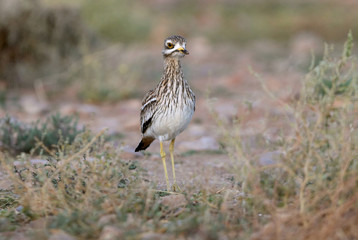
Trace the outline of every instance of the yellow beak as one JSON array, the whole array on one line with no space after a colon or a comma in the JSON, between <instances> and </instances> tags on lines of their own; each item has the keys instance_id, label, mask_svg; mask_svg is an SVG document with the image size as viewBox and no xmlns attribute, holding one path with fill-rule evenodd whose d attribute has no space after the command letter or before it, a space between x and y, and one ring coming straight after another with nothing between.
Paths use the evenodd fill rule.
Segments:
<instances>
[{"instance_id":1,"label":"yellow beak","mask_svg":"<svg viewBox=\"0 0 358 240\"><path fill-rule=\"evenodd\" d=\"M185 49L182 47L181 47L176 50L179 51L180 51L187 55L190 53Z\"/></svg>"}]
</instances>

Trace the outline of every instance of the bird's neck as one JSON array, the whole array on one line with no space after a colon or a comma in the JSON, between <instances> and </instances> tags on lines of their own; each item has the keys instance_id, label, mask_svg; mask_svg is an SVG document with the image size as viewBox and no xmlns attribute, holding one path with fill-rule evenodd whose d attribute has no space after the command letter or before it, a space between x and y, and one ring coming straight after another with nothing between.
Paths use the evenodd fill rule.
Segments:
<instances>
[{"instance_id":1,"label":"bird's neck","mask_svg":"<svg viewBox=\"0 0 358 240\"><path fill-rule=\"evenodd\" d=\"M168 58L164 58L164 70L162 80L173 81L179 81L183 80L183 74L181 70L181 67L180 60L177 58L166 57Z\"/></svg>"},{"instance_id":2,"label":"bird's neck","mask_svg":"<svg viewBox=\"0 0 358 240\"><path fill-rule=\"evenodd\" d=\"M159 84L158 90L158 94L161 95L169 95L174 96L171 94L177 94L186 93L188 88L190 90L189 86L186 80L184 79L183 74L181 67L180 60L176 58L164 58L164 70L161 81Z\"/></svg>"},{"instance_id":3,"label":"bird's neck","mask_svg":"<svg viewBox=\"0 0 358 240\"><path fill-rule=\"evenodd\" d=\"M172 90L176 90L179 86L183 85L183 81L186 82L183 78L183 74L181 70L181 67L180 60L176 58L168 57L164 59L164 71L161 80L160 84L158 85L162 86L159 88L161 92L166 92Z\"/></svg>"}]
</instances>

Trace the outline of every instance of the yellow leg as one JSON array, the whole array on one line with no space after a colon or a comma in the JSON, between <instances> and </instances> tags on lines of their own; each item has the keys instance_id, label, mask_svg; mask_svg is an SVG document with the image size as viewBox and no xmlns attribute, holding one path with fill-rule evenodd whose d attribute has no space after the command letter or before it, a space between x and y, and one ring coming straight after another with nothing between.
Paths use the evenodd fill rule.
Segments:
<instances>
[{"instance_id":1,"label":"yellow leg","mask_svg":"<svg viewBox=\"0 0 358 240\"><path fill-rule=\"evenodd\" d=\"M164 168L166 181L167 187L167 191L171 190L170 189L169 182L168 174L167 173L166 162L166 158L165 160L166 155L163 149L163 144L164 143L160 142L160 153L162 160Z\"/></svg>"},{"instance_id":2,"label":"yellow leg","mask_svg":"<svg viewBox=\"0 0 358 240\"><path fill-rule=\"evenodd\" d=\"M169 146L170 156L171 156L171 160L173 175L174 185L173 183L172 190L175 191L181 191L179 187L176 182L175 170L174 161L174 149L175 137L171 142Z\"/></svg>"}]
</instances>

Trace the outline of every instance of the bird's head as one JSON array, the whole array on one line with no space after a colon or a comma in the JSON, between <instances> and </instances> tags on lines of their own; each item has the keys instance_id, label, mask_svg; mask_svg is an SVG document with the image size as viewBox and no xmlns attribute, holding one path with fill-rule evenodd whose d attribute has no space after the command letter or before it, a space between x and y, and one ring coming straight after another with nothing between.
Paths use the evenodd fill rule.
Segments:
<instances>
[{"instance_id":1,"label":"bird's head","mask_svg":"<svg viewBox=\"0 0 358 240\"><path fill-rule=\"evenodd\" d=\"M186 41L183 37L174 35L175 36L171 36L165 39L164 44L164 48L162 52L164 57L167 58L165 57L181 58L190 53L186 50Z\"/></svg>"}]
</instances>

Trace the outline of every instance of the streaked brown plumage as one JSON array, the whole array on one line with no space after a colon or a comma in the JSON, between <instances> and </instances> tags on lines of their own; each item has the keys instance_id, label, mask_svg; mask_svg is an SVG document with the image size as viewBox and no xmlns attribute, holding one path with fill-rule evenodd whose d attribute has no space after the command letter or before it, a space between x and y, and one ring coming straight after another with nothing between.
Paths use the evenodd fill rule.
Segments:
<instances>
[{"instance_id":1,"label":"streaked brown plumage","mask_svg":"<svg viewBox=\"0 0 358 240\"><path fill-rule=\"evenodd\" d=\"M183 78L183 74L181 70L180 59L189 53L186 49L186 40L180 36L172 36L165 39L163 52L164 62L164 71L160 82L155 89L149 91L143 99L140 117L142 137L142 140L134 151L146 150L155 139L160 140L161 152L161 156L163 161L168 191L169 189L169 182L166 168L165 157L165 153L163 149L163 141L171 141L170 146L170 153L171 157L174 182L173 189L177 190L178 187L176 183L174 165L174 159L173 155L175 138L179 134L186 128L190 121L195 110L195 96L190 87L187 81Z\"/></svg>"}]
</instances>

